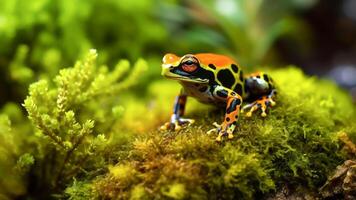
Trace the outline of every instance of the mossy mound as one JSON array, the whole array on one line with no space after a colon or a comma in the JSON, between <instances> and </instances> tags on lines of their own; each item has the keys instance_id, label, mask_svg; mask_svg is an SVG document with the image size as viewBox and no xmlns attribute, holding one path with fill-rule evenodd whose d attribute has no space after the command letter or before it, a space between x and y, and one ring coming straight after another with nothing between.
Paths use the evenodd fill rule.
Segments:
<instances>
[{"instance_id":1,"label":"mossy mound","mask_svg":"<svg viewBox=\"0 0 356 200\"><path fill-rule=\"evenodd\" d=\"M194 108L188 106L187 116L198 120L192 126L177 132L143 131L135 137L126 156L118 158L117 164L110 167L107 173L87 182L92 187L74 185L68 189L86 190L96 197L131 199L155 199L159 198L180 199L225 199L242 198L247 199L260 198L272 193L286 185L295 189L306 187L316 191L327 180L327 176L340 164L346 159L342 150L342 144L338 139L338 131L348 131L350 138L354 138L355 131L353 125L355 117L354 106L348 96L331 82L306 76L294 66L283 69L275 70L269 72L274 79L278 86L277 106L270 110L269 115L265 118L260 117L258 113L251 118L241 117L233 140L226 140L221 143L215 142L215 135L207 135L206 131L210 129L214 121L221 122L224 112L214 109L200 106L197 102L193 102ZM169 108L167 99L171 99L173 92L164 93L157 89L168 88L166 84L157 84L154 90L150 90L153 97L157 97L154 102L158 103L165 99ZM157 121L147 119L145 123L158 125ZM74 198L76 193L72 192L67 193ZM161 112L155 112L157 117ZM167 81L169 85L174 84Z\"/></svg>"},{"instance_id":2,"label":"mossy mound","mask_svg":"<svg viewBox=\"0 0 356 200\"><path fill-rule=\"evenodd\" d=\"M23 103L32 124L28 124L30 137L13 134L14 138L5 137L20 130L18 126L12 126L11 122L16 122L14 115L9 112L0 119L0 137L4 139L3 157L0 162L9 161L3 171L10 171L7 176L17 178L15 184L5 184L4 190L9 198L22 196L46 199L52 197L76 199L259 199L272 196L285 188L298 194L303 194L306 188L314 195L318 195L318 190L326 181L335 168L346 160L355 158L354 152L347 149L354 149L356 135L355 108L350 99L342 90L329 81L305 76L299 69L292 67L269 71L276 83L278 91L277 106L269 110L268 115L265 119L257 112L252 118L240 117L239 123L234 139L219 143L215 141L216 135L207 135L206 132L212 128L212 122L221 122L224 114L223 110L201 104L191 98L188 102L186 117L197 119L196 123L177 132L157 130L169 117L174 97L179 92L180 86L174 81L162 79L150 81L150 84L144 86L145 90L127 89L140 82L137 75L142 75L147 66L143 60L137 62L130 71L130 63L121 60L111 72L107 66L95 66L97 55L93 49L88 56L71 68L63 69L53 82L49 80L42 80L29 86L29 95ZM21 189L15 194L7 191L17 184ZM9 148L16 140L23 141L17 148Z\"/></svg>"}]
</instances>

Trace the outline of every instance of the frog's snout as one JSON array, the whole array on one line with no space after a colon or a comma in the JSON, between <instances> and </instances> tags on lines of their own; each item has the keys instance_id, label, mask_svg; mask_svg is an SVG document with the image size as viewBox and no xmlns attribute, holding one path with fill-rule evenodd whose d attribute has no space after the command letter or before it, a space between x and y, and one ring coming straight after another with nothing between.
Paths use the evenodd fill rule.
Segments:
<instances>
[{"instance_id":1,"label":"frog's snout","mask_svg":"<svg viewBox=\"0 0 356 200\"><path fill-rule=\"evenodd\" d=\"M170 70L174 68L173 67L171 64L162 64L162 68L161 75L164 76L170 73Z\"/></svg>"}]
</instances>

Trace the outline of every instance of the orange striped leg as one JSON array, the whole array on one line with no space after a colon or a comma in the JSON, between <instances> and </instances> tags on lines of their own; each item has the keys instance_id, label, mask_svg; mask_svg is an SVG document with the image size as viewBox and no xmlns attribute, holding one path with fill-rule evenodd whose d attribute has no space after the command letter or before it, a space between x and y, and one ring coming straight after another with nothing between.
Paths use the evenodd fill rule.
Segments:
<instances>
[{"instance_id":1,"label":"orange striped leg","mask_svg":"<svg viewBox=\"0 0 356 200\"><path fill-rule=\"evenodd\" d=\"M244 112L248 109L250 109L246 114L247 117L251 117L253 113L254 112L259 109L261 109L261 115L262 117L266 117L267 116L266 112L267 108L276 105L275 100L274 102L273 98L276 94L276 90L272 90L272 91L269 95L263 96L257 100L252 103L248 104L242 108L241 112L243 113Z\"/></svg>"},{"instance_id":2,"label":"orange striped leg","mask_svg":"<svg viewBox=\"0 0 356 200\"><path fill-rule=\"evenodd\" d=\"M226 107L226 111L224 120L221 125L214 123L214 126L216 126L216 128L209 131L208 132L209 134L213 132L217 132L218 134L216 141L220 142L221 141L223 136L227 135L228 139L232 139L234 137L233 133L237 125L238 116L239 116L240 107L242 103L242 97L235 92L229 89L223 88L224 89L219 89L215 94L220 98L225 98L226 102L227 102Z\"/></svg>"}]
</instances>

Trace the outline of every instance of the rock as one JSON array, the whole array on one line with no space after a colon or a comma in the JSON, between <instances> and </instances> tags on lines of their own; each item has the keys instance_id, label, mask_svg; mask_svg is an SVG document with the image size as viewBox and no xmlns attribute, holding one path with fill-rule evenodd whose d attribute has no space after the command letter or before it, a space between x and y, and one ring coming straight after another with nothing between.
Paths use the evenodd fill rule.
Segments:
<instances>
[{"instance_id":1,"label":"rock","mask_svg":"<svg viewBox=\"0 0 356 200\"><path fill-rule=\"evenodd\" d=\"M356 161L354 160L346 160L343 165L338 166L334 174L319 190L322 197L325 198L340 199L338 198L347 199L356 199Z\"/></svg>"}]
</instances>

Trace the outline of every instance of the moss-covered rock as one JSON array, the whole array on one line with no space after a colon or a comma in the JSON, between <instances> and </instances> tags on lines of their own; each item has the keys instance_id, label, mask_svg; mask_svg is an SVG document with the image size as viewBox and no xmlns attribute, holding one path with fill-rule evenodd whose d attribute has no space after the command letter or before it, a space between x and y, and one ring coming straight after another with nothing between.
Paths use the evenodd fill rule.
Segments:
<instances>
[{"instance_id":1,"label":"moss-covered rock","mask_svg":"<svg viewBox=\"0 0 356 200\"><path fill-rule=\"evenodd\" d=\"M291 196L299 196L307 191L313 196L317 196L319 189L333 172L335 168L346 160L356 158L353 152L356 135L355 107L346 93L329 81L306 76L296 67L288 67L269 71L277 84L278 93L276 106L269 110L267 118L263 118L257 113L251 118L241 116L233 139L217 143L214 136L205 133L212 128L212 122L221 122L224 114L223 110L201 104L190 98L187 107L187 117L196 118L196 123L177 132L157 130L169 117L173 100L180 88L179 84L173 81L161 79L150 83L145 91L136 92L126 92L129 86L139 83L138 77L146 66L144 61L139 61L129 74L128 61L121 61L112 72L106 67L97 67L95 63L96 55L93 50L84 61L79 62L72 68L62 70L53 83L49 81L41 80L30 87L30 93L24 104L32 124L31 141L25 141L18 153L14 154L6 148L0 148L5 153L0 162L11 159L6 168L21 172L16 183L20 185L22 190L7 196L15 197L21 195L43 198L56 197L74 199L248 199L275 197L287 188ZM11 131L11 119L15 119L16 114L8 112L0 119L0 136L9 145L19 137L5 140ZM4 185L7 192L11 184Z\"/></svg>"},{"instance_id":2,"label":"moss-covered rock","mask_svg":"<svg viewBox=\"0 0 356 200\"><path fill-rule=\"evenodd\" d=\"M216 143L213 135L207 135L206 131L210 129L213 122L222 120L223 112L213 108L202 106L193 100L193 106L188 106L187 115L196 119L197 123L178 132L165 132L155 131L159 123L151 117L146 118L145 124L155 124L155 130L141 132L133 143L129 155L118 160L117 166L111 168L107 174L96 178L92 181L94 193L110 198L134 198L138 196L153 199L158 198L181 199L228 199L239 198L250 199L263 197L287 186L296 190L307 187L315 192L326 181L329 174L346 159L345 154L342 150L342 143L338 138L338 132L346 130L352 139L356 131L353 126L355 118L354 106L348 96L331 82L313 77L307 77L298 69L294 67L269 71L277 83L279 92L277 99L277 106L271 109L267 118L262 118L257 114L251 118L241 117L233 140ZM168 111L171 106L167 99L172 99L179 86L172 82L160 80L160 84L152 84L153 89L148 91L153 99L151 103L158 105L136 110L136 114L143 114L149 109L157 109L152 116L158 116L161 124L168 116L169 112L162 117L162 110ZM113 169L119 170L113 174Z\"/></svg>"}]
</instances>

